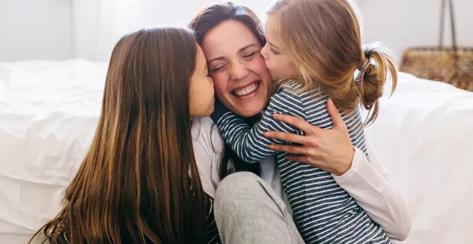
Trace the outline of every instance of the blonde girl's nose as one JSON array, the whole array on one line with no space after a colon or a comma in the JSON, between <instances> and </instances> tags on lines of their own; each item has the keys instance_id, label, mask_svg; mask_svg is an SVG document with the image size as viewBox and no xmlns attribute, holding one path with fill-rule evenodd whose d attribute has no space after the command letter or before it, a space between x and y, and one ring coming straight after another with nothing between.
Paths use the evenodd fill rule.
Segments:
<instances>
[{"instance_id":1,"label":"blonde girl's nose","mask_svg":"<svg viewBox=\"0 0 473 244\"><path fill-rule=\"evenodd\" d=\"M260 51L260 53L266 61L267 57L268 59L268 44L266 43Z\"/></svg>"}]
</instances>

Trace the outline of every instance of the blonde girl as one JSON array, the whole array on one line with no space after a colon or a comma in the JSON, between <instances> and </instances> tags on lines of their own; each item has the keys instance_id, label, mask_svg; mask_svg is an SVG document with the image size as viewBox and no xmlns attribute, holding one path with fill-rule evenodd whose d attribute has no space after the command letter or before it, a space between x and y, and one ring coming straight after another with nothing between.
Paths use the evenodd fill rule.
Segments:
<instances>
[{"instance_id":1,"label":"blonde girl","mask_svg":"<svg viewBox=\"0 0 473 244\"><path fill-rule=\"evenodd\" d=\"M348 193L335 182L334 175L343 175L350 168L343 167L330 170L296 162L304 161L301 156L288 154L272 151L270 145L281 141L268 139L263 135L268 131L276 131L300 133L297 129L273 118L273 114L282 113L299 117L320 128L332 128L333 124L326 105L328 99L341 110L343 119L348 128L352 144L367 154L363 129L364 124L358 110L360 104L370 112L366 123L374 122L378 113L378 99L383 95L383 87L389 73L392 78L392 90L396 85L397 79L395 66L389 56L379 50L371 48L362 49L359 22L350 4L345 0L280 0L275 3L269 11L265 31L267 42L261 52L272 78L277 81L275 94L271 98L268 106L257 123L250 126L240 117L218 104L213 116L224 139L243 160L253 162L275 155L281 176L281 181L294 215L296 225L306 243L391 243L390 239L381 227L373 221ZM304 144L305 137L300 136L300 144Z\"/></svg>"}]
</instances>

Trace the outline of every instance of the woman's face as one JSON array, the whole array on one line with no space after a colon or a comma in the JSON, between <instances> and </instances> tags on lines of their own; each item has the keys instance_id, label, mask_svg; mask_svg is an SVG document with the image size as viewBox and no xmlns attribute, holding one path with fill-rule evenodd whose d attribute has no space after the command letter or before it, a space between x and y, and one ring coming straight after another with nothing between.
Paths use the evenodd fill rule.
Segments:
<instances>
[{"instance_id":1,"label":"woman's face","mask_svg":"<svg viewBox=\"0 0 473 244\"><path fill-rule=\"evenodd\" d=\"M197 44L197 49L195 65L194 71L191 78L190 82L189 95L189 105L190 113L191 117L197 117L208 116L213 112L214 108L214 88L212 79L209 76L207 67L207 63L201 47Z\"/></svg>"},{"instance_id":2,"label":"woman's face","mask_svg":"<svg viewBox=\"0 0 473 244\"><path fill-rule=\"evenodd\" d=\"M234 20L228 20L221 23L208 32L203 40L202 46L208 63L209 72L214 81L214 86L219 100L228 108L234 112L244 117L250 117L259 113L266 107L269 96L271 80L263 59L260 53L262 47L255 36L246 26L239 22Z\"/></svg>"}]
</instances>

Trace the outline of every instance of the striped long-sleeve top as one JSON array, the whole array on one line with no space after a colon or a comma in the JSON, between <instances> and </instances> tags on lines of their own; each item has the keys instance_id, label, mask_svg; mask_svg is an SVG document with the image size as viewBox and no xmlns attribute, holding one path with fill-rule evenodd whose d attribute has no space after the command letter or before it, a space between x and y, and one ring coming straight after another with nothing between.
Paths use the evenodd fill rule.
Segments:
<instances>
[{"instance_id":1,"label":"striped long-sleeve top","mask_svg":"<svg viewBox=\"0 0 473 244\"><path fill-rule=\"evenodd\" d=\"M306 243L390 243L390 239L377 223L372 221L365 212L346 191L337 184L330 173L306 164L291 161L286 158L286 153L272 151L267 146L273 143L284 143L278 140L265 138L263 133L267 131L280 131L301 134L299 130L285 123L272 118L273 113L281 113L298 117L320 128L332 128L333 126L326 104L328 97L322 90L318 89L303 92L299 92L300 84L295 81L290 81L281 85L271 98L268 106L261 115L261 119L252 126L248 125L243 118L233 113L221 106L217 106L216 110L212 116L220 131L221 135L241 159L248 162L258 162L267 157L275 156L280 173L281 182L293 211L295 222L303 238ZM347 126L352 144L367 154L365 145L362 120L357 110L349 113L342 112L342 117Z\"/></svg>"}]
</instances>

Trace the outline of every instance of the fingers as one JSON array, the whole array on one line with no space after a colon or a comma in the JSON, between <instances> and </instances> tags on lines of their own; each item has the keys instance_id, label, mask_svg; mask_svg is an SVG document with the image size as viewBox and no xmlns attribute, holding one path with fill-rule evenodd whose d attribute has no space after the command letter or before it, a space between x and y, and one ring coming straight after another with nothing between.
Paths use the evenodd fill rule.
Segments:
<instances>
[{"instance_id":1,"label":"fingers","mask_svg":"<svg viewBox=\"0 0 473 244\"><path fill-rule=\"evenodd\" d=\"M299 144L304 145L311 141L306 136L298 135L286 132L270 131L264 133L264 136L271 139L276 139L287 142Z\"/></svg>"},{"instance_id":2,"label":"fingers","mask_svg":"<svg viewBox=\"0 0 473 244\"><path fill-rule=\"evenodd\" d=\"M304 147L291 145L286 145L272 144L268 146L270 149L274 151L285 152L292 154L297 154L301 155L306 154L307 150Z\"/></svg>"},{"instance_id":3,"label":"fingers","mask_svg":"<svg viewBox=\"0 0 473 244\"><path fill-rule=\"evenodd\" d=\"M275 113L274 115L273 113L273 118L275 119L286 123L303 131L307 135L318 134L318 132L322 130L321 129L312 125L304 120L300 118L293 116L282 114Z\"/></svg>"},{"instance_id":4,"label":"fingers","mask_svg":"<svg viewBox=\"0 0 473 244\"><path fill-rule=\"evenodd\" d=\"M346 130L347 129L346 125L341 116L341 115L331 99L329 98L327 102L327 106L328 112L329 112L332 119L333 124L334 128L342 128Z\"/></svg>"}]
</instances>

